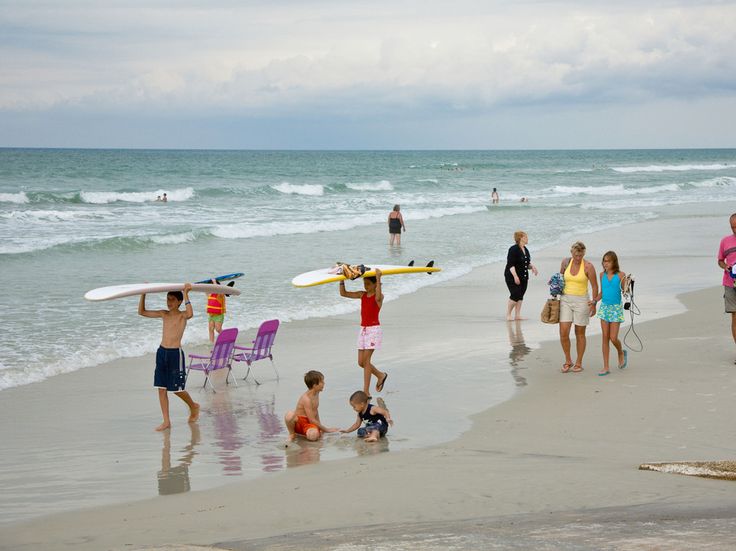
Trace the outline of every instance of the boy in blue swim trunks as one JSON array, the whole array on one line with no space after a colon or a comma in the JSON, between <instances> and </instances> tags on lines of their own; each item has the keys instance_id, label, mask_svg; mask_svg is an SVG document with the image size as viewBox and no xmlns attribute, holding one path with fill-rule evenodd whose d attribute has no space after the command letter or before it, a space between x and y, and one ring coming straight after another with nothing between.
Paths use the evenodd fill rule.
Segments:
<instances>
[{"instance_id":1,"label":"boy in blue swim trunks","mask_svg":"<svg viewBox=\"0 0 736 551\"><path fill-rule=\"evenodd\" d=\"M393 427L393 421L388 410L369 403L368 395L362 391L356 391L351 396L349 401L351 406L357 414L357 418L355 422L351 427L341 430L342 433L349 433L358 430L358 436L365 439L366 442L374 442L386 435L389 425ZM360 426L365 422L365 426Z\"/></svg>"},{"instance_id":2,"label":"boy in blue swim trunks","mask_svg":"<svg viewBox=\"0 0 736 551\"><path fill-rule=\"evenodd\" d=\"M154 378L154 386L158 388L159 401L164 421L154 430L161 431L170 428L169 405L168 392L172 392L186 403L190 410L189 423L197 421L199 414L200 407L185 390L186 380L186 369L184 352L181 348L181 341L188 319L193 318L193 310L187 294L192 287L188 282L184 287L183 293L178 291L167 293L167 310L147 310L145 303L145 294L141 295L138 311L139 315L150 318L161 318L163 322L162 340L156 355L156 366ZM183 301L185 305L185 311L178 310Z\"/></svg>"}]
</instances>

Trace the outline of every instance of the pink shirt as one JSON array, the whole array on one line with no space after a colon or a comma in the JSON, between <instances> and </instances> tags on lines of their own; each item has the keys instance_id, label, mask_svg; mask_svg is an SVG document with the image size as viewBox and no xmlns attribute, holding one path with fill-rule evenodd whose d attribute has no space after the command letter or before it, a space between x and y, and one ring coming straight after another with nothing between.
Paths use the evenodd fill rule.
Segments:
<instances>
[{"instance_id":1,"label":"pink shirt","mask_svg":"<svg viewBox=\"0 0 736 551\"><path fill-rule=\"evenodd\" d=\"M730 266L736 265L736 235L732 234L723 238L720 243L718 254L718 261L724 260ZM723 286L730 287L734 287L734 280L730 275L728 270L724 270L723 279Z\"/></svg>"}]
</instances>

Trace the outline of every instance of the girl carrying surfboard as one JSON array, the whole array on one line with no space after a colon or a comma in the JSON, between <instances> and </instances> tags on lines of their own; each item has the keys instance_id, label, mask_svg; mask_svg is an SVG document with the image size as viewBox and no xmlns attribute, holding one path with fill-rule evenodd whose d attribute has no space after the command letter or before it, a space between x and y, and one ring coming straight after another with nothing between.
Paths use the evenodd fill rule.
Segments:
<instances>
[{"instance_id":1,"label":"girl carrying surfboard","mask_svg":"<svg viewBox=\"0 0 736 551\"><path fill-rule=\"evenodd\" d=\"M375 350L380 349L382 338L382 330L379 319L379 313L384 298L381 288L381 277L382 273L380 269L375 269L375 277L363 277L365 291L346 291L345 281L340 281L339 290L340 296L348 298L361 300L361 325L357 341L358 353L358 366L363 369L363 390L370 398L370 389L371 377L375 376L377 381L375 388L377 392L382 392L388 374L379 370L372 364L372 356Z\"/></svg>"}]
</instances>

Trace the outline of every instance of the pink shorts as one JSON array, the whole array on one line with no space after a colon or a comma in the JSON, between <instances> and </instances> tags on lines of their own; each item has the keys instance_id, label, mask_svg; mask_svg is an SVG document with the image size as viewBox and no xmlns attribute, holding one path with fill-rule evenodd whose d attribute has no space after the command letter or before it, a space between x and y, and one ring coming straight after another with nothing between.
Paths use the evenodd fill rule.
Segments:
<instances>
[{"instance_id":1,"label":"pink shorts","mask_svg":"<svg viewBox=\"0 0 736 551\"><path fill-rule=\"evenodd\" d=\"M359 350L374 349L380 349L382 341L382 329L380 325L374 326L360 327L357 343L357 347Z\"/></svg>"}]
</instances>

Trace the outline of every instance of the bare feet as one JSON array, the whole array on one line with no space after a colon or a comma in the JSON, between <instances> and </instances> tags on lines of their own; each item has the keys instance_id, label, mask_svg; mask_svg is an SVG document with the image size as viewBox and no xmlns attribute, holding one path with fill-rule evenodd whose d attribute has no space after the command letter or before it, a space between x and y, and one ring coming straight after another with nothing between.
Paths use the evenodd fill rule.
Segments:
<instances>
[{"instance_id":1,"label":"bare feet","mask_svg":"<svg viewBox=\"0 0 736 551\"><path fill-rule=\"evenodd\" d=\"M374 435L371 435L365 438L365 442L375 442L379 439Z\"/></svg>"},{"instance_id":2,"label":"bare feet","mask_svg":"<svg viewBox=\"0 0 736 551\"><path fill-rule=\"evenodd\" d=\"M574 372L582 372L583 370L582 366L579 364L575 364L572 369L571 371Z\"/></svg>"},{"instance_id":3,"label":"bare feet","mask_svg":"<svg viewBox=\"0 0 736 551\"><path fill-rule=\"evenodd\" d=\"M522 321L527 319L528 318L518 317L513 321Z\"/></svg>"},{"instance_id":4,"label":"bare feet","mask_svg":"<svg viewBox=\"0 0 736 551\"><path fill-rule=\"evenodd\" d=\"M194 403L192 407L190 409L190 415L187 422L191 423L196 422L198 419L200 411L200 406L198 403Z\"/></svg>"},{"instance_id":5,"label":"bare feet","mask_svg":"<svg viewBox=\"0 0 736 551\"><path fill-rule=\"evenodd\" d=\"M156 430L154 431L159 431L159 432L170 428L171 426L170 422L164 422L154 429Z\"/></svg>"}]
</instances>

